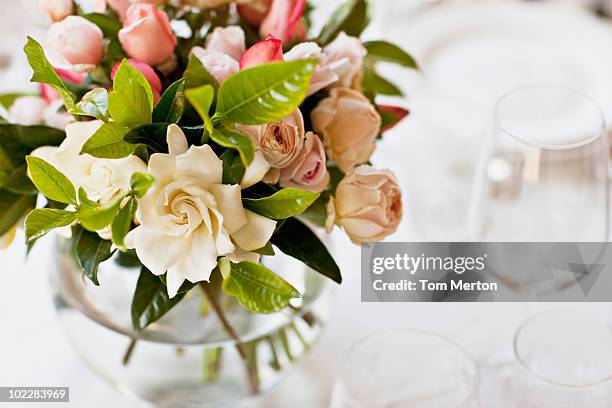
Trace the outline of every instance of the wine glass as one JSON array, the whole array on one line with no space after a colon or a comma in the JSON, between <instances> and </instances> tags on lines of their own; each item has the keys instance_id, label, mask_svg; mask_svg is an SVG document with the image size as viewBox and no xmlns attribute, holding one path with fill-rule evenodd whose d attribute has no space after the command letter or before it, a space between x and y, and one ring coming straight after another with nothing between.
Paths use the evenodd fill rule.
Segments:
<instances>
[{"instance_id":1,"label":"wine glass","mask_svg":"<svg viewBox=\"0 0 612 408\"><path fill-rule=\"evenodd\" d=\"M580 242L604 242L608 236L608 141L603 113L593 100L577 91L561 87L544 85L525 87L510 92L501 98L495 107L494 118L483 146L473 191L469 215L470 235L473 240L495 242L557 242L561 241Z\"/></svg>"},{"instance_id":2,"label":"wine glass","mask_svg":"<svg viewBox=\"0 0 612 408\"><path fill-rule=\"evenodd\" d=\"M330 408L383 408L408 407L431 408L463 408L474 407L478 405L479 374L475 363L467 353L459 346L443 336L423 331L413 330L392 330L372 335L360 341L353 346L345 357L336 378Z\"/></svg>"},{"instance_id":3,"label":"wine glass","mask_svg":"<svg viewBox=\"0 0 612 408\"><path fill-rule=\"evenodd\" d=\"M514 341L515 372L512 381L511 407L532 408L573 408L578 407L601 408L612 406L612 327L577 312L543 312L528 320L517 330Z\"/></svg>"}]
</instances>

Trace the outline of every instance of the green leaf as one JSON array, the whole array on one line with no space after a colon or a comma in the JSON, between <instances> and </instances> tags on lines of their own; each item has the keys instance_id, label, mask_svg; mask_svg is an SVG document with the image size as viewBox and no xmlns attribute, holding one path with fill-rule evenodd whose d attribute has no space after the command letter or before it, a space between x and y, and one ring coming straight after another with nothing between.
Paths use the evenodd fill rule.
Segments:
<instances>
[{"instance_id":1,"label":"green leaf","mask_svg":"<svg viewBox=\"0 0 612 408\"><path fill-rule=\"evenodd\" d=\"M113 90L109 95L109 110L110 114L115 121L129 128L151 123L152 118L153 100L153 95L151 87L144 76L124 59L116 73L113 84Z\"/></svg>"},{"instance_id":2,"label":"green leaf","mask_svg":"<svg viewBox=\"0 0 612 408\"><path fill-rule=\"evenodd\" d=\"M286 220L276 233L272 237L271 242L284 253L297 259L316 271L338 283L343 282L339 268L327 249L316 235L304 224L295 218L291 218Z\"/></svg>"},{"instance_id":3,"label":"green leaf","mask_svg":"<svg viewBox=\"0 0 612 408\"><path fill-rule=\"evenodd\" d=\"M26 159L33 182L37 189L49 199L67 204L71 204L76 205L76 193L75 188L70 180L53 166L42 159L32 156L27 156Z\"/></svg>"},{"instance_id":4,"label":"green leaf","mask_svg":"<svg viewBox=\"0 0 612 408\"><path fill-rule=\"evenodd\" d=\"M73 230L72 253L79 268L84 274L88 278L96 285L99 285L98 276L97 277L99 264L109 259L112 255L111 248L113 242L106 240L102 240L97 233L88 231L77 226Z\"/></svg>"},{"instance_id":5,"label":"green leaf","mask_svg":"<svg viewBox=\"0 0 612 408\"><path fill-rule=\"evenodd\" d=\"M124 141L132 145L146 145L153 153L168 153L167 136L167 131L168 123L156 123L140 126L131 130L123 137Z\"/></svg>"},{"instance_id":6,"label":"green leaf","mask_svg":"<svg viewBox=\"0 0 612 408\"><path fill-rule=\"evenodd\" d=\"M399 64L405 67L418 69L418 65L413 57L399 47L391 43L384 41L371 41L369 42L365 42L364 45L368 52L368 57L377 61L381 61L395 63Z\"/></svg>"},{"instance_id":7,"label":"green leaf","mask_svg":"<svg viewBox=\"0 0 612 408\"><path fill-rule=\"evenodd\" d=\"M169 86L159 100L153 111L153 123L178 123L183 115L185 104L185 97L184 93L185 85L185 79L180 79Z\"/></svg>"},{"instance_id":8,"label":"green leaf","mask_svg":"<svg viewBox=\"0 0 612 408\"><path fill-rule=\"evenodd\" d=\"M234 149L238 151L241 161L246 168L253 160L255 152L253 145L249 137L237 131L225 128L220 129L214 129L210 136L211 140L223 147Z\"/></svg>"},{"instance_id":9,"label":"green leaf","mask_svg":"<svg viewBox=\"0 0 612 408\"><path fill-rule=\"evenodd\" d=\"M5 149L6 152L12 154L22 152L30 153L33 150L42 146L59 146L65 138L65 132L61 130L45 126L35 125L37 126L27 126L12 124L0 124L0 149L4 149L10 143L17 149L13 150ZM25 161L22 157L21 164Z\"/></svg>"},{"instance_id":10,"label":"green leaf","mask_svg":"<svg viewBox=\"0 0 612 408\"><path fill-rule=\"evenodd\" d=\"M263 256L274 256L275 254L275 252L271 243L269 241L265 246L259 249L254 251L256 253Z\"/></svg>"},{"instance_id":11,"label":"green leaf","mask_svg":"<svg viewBox=\"0 0 612 408\"><path fill-rule=\"evenodd\" d=\"M123 27L120 21L108 15L99 13L91 13L83 15L84 18L98 26L102 31L106 38L116 38L118 35L118 31Z\"/></svg>"},{"instance_id":12,"label":"green leaf","mask_svg":"<svg viewBox=\"0 0 612 408\"><path fill-rule=\"evenodd\" d=\"M133 191L136 198L142 198L154 183L156 179L152 176L144 173L137 172L132 174L130 183L132 191Z\"/></svg>"},{"instance_id":13,"label":"green leaf","mask_svg":"<svg viewBox=\"0 0 612 408\"><path fill-rule=\"evenodd\" d=\"M25 223L25 231L27 243L30 243L42 237L55 228L63 227L69 225L76 220L76 213L64 210L44 208L39 208L30 212L26 218Z\"/></svg>"},{"instance_id":14,"label":"green leaf","mask_svg":"<svg viewBox=\"0 0 612 408\"><path fill-rule=\"evenodd\" d=\"M82 98L69 113L76 115L93 117L106 122L108 121L108 93L106 89L102 88L95 88L85 94Z\"/></svg>"},{"instance_id":15,"label":"green leaf","mask_svg":"<svg viewBox=\"0 0 612 408\"><path fill-rule=\"evenodd\" d=\"M214 100L215 92L214 88L210 85L205 85L200 87L186 90L185 94L190 103L195 109L203 121L207 130L212 133L213 126L209 114L210 109Z\"/></svg>"},{"instance_id":16,"label":"green leaf","mask_svg":"<svg viewBox=\"0 0 612 408\"><path fill-rule=\"evenodd\" d=\"M326 25L322 28L317 41L322 45L326 45L335 39L340 32L344 32L349 35L359 37L370 23L370 13L368 1L364 0L348 0L334 12Z\"/></svg>"},{"instance_id":17,"label":"green leaf","mask_svg":"<svg viewBox=\"0 0 612 408\"><path fill-rule=\"evenodd\" d=\"M403 92L396 86L384 78L380 76L372 69L366 68L364 71L363 85L364 91L374 94L386 95L391 96L403 96Z\"/></svg>"},{"instance_id":18,"label":"green leaf","mask_svg":"<svg viewBox=\"0 0 612 408\"><path fill-rule=\"evenodd\" d=\"M231 269L229 275L225 276L223 281L222 288L227 294L235 297L245 308L254 313L268 314L281 310L287 306L292 298L299 298L300 294L295 288L264 266L253 262L243 262L236 264L231 264Z\"/></svg>"},{"instance_id":19,"label":"green leaf","mask_svg":"<svg viewBox=\"0 0 612 408\"><path fill-rule=\"evenodd\" d=\"M216 115L234 122L249 125L255 125L276 122L290 115L303 101L306 96L311 77L317 64L317 60L301 60L289 62L276 62L253 67L234 74L223 83L219 90L216 111Z\"/></svg>"},{"instance_id":20,"label":"green leaf","mask_svg":"<svg viewBox=\"0 0 612 408\"><path fill-rule=\"evenodd\" d=\"M196 56L192 56L189 60L187 67L184 73L185 84L185 88L187 89L200 87L204 85L212 85L215 91L219 88L219 84L217 81L203 65L200 60Z\"/></svg>"},{"instance_id":21,"label":"green leaf","mask_svg":"<svg viewBox=\"0 0 612 408\"><path fill-rule=\"evenodd\" d=\"M137 283L131 306L132 325L136 331L141 331L151 324L157 321L172 308L181 301L185 294L178 293L172 300L168 296L166 287L161 280L144 267L142 267Z\"/></svg>"},{"instance_id":22,"label":"green leaf","mask_svg":"<svg viewBox=\"0 0 612 408\"><path fill-rule=\"evenodd\" d=\"M294 188L285 188L268 197L257 199L253 199L247 198L243 199L243 203L244 207L267 218L276 219L285 219L302 214L305 211L319 198L320 194Z\"/></svg>"},{"instance_id":23,"label":"green leaf","mask_svg":"<svg viewBox=\"0 0 612 408\"><path fill-rule=\"evenodd\" d=\"M78 221L84 228L90 231L99 231L112 224L120 210L120 205L124 198L125 197L120 197L114 202L109 205L104 206L87 198L87 194L83 188L79 188L79 195Z\"/></svg>"},{"instance_id":24,"label":"green leaf","mask_svg":"<svg viewBox=\"0 0 612 408\"><path fill-rule=\"evenodd\" d=\"M136 146L125 141L124 138L128 132L128 128L116 122L110 122L102 125L87 141L83 146L80 154L89 154L95 157L115 159L126 157L134 153Z\"/></svg>"},{"instance_id":25,"label":"green leaf","mask_svg":"<svg viewBox=\"0 0 612 408\"><path fill-rule=\"evenodd\" d=\"M8 191L16 194L25 195L37 195L38 191L34 185L28 177L26 172L27 168L25 163L15 168L12 172L8 173L8 177L4 183L0 181L0 186L3 184L3 188Z\"/></svg>"},{"instance_id":26,"label":"green leaf","mask_svg":"<svg viewBox=\"0 0 612 408\"><path fill-rule=\"evenodd\" d=\"M5 190L0 190L0 236L4 235L7 231L11 229L27 211L35 207L36 203L36 197L31 195L20 195L14 194Z\"/></svg>"},{"instance_id":27,"label":"green leaf","mask_svg":"<svg viewBox=\"0 0 612 408\"><path fill-rule=\"evenodd\" d=\"M137 208L137 202L134 197L130 197L123 208L119 212L112 224L111 229L113 243L120 248L125 249L125 242L124 244L125 237L130 230Z\"/></svg>"},{"instance_id":28,"label":"green leaf","mask_svg":"<svg viewBox=\"0 0 612 408\"><path fill-rule=\"evenodd\" d=\"M239 184L242 180L243 176L245 172L245 167L240 158L238 154L233 150L227 150L219 157L223 162L223 184L233 184L231 185Z\"/></svg>"},{"instance_id":29,"label":"green leaf","mask_svg":"<svg viewBox=\"0 0 612 408\"><path fill-rule=\"evenodd\" d=\"M27 56L28 61L34 73L30 81L47 84L51 86L58 91L64 102L65 106L68 111L72 110L74 106L75 98L74 94L68 90L64 82L63 82L47 59L42 48L38 42L28 36L28 41L24 47L24 51Z\"/></svg>"}]
</instances>

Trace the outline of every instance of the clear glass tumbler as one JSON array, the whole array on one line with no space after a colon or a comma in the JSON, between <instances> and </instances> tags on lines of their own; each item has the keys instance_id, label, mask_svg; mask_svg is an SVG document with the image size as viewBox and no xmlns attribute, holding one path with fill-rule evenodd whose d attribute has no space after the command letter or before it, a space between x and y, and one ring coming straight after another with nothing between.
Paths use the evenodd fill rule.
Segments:
<instances>
[{"instance_id":1,"label":"clear glass tumbler","mask_svg":"<svg viewBox=\"0 0 612 408\"><path fill-rule=\"evenodd\" d=\"M606 242L608 235L608 171L609 151L604 116L599 106L590 98L574 90L553 86L533 86L513 90L500 99L495 108L493 120L484 143L475 181L469 215L470 235L473 240L495 242L556 242L560 241L581 242Z\"/></svg>"},{"instance_id":2,"label":"clear glass tumbler","mask_svg":"<svg viewBox=\"0 0 612 408\"><path fill-rule=\"evenodd\" d=\"M373 335L356 343L347 354L338 372L334 387L330 408L404 408L408 407L429 408L470 408L478 406L479 375L476 364L462 348L450 340L442 336L428 332L413 330L393 330Z\"/></svg>"},{"instance_id":3,"label":"clear glass tumbler","mask_svg":"<svg viewBox=\"0 0 612 408\"><path fill-rule=\"evenodd\" d=\"M604 408L612 406L612 328L601 322L581 314L564 311L542 313L526 321L517 331L514 341L515 371L512 382L512 393L510 407L533 408Z\"/></svg>"}]
</instances>

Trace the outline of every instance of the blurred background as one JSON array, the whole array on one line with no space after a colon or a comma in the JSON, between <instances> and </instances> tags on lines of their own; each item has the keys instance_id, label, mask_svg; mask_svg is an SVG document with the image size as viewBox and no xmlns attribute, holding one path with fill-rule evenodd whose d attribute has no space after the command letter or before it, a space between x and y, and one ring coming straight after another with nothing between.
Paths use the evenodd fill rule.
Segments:
<instances>
[{"instance_id":1,"label":"blurred background","mask_svg":"<svg viewBox=\"0 0 612 408\"><path fill-rule=\"evenodd\" d=\"M392 241L459 241L469 239L468 212L479 153L490 122L495 101L510 90L524 85L547 84L570 87L589 96L600 105L608 123L612 123L612 45L612 0L557 0L543 1L494 0L374 0L374 19L365 39L386 39L397 43L417 58L422 71L409 72L388 66L381 72L399 83L408 97L395 103L410 108L411 117L387 135L372 162L395 170L403 188L405 204L405 220ZM346 280L336 292L334 315L321 340L291 377L270 393L255 401L245 402L244 407L324 407L328 403L338 363L351 344L367 334L386 328L417 328L442 332L464 346L481 367L483 390L493 407L503 396L503 369L488 377L487 370L497 366L510 351L512 335L520 321L539 310L557 308L576 309L610 319L610 305L512 304L361 304L359 250L340 234L334 235L334 249ZM0 339L0 386L70 386L71 407L137 407L89 371L71 348L56 322L49 292L47 267L53 240L43 240L26 260L22 232L12 247L0 253L0 321L3 327ZM31 89L30 72L21 49L27 34L41 40L48 24L35 0L0 1L0 93ZM314 1L322 19L339 4L339 0Z\"/></svg>"}]
</instances>

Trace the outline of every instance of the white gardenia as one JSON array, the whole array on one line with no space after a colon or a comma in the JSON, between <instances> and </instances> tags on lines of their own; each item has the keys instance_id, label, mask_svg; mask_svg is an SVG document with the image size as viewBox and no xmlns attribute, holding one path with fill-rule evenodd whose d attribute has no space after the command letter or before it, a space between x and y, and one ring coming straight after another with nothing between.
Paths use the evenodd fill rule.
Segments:
<instances>
[{"instance_id":1,"label":"white gardenia","mask_svg":"<svg viewBox=\"0 0 612 408\"><path fill-rule=\"evenodd\" d=\"M276 227L276 222L244 209L242 203L240 185L222 185L222 162L208 145L188 147L187 141L181 129L175 125L169 125L167 135L169 154L153 154L150 158L148 171L156 180L155 184L139 202L137 217L140 225L128 234L126 241L127 248L135 248L140 261L155 275L167 274L166 282L169 296L174 297L185 280L193 283L208 281L219 256L228 256L232 259L249 257L249 252L264 247L271 237Z\"/></svg>"}]
</instances>

